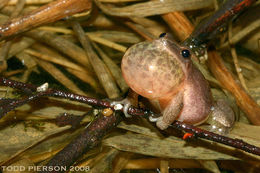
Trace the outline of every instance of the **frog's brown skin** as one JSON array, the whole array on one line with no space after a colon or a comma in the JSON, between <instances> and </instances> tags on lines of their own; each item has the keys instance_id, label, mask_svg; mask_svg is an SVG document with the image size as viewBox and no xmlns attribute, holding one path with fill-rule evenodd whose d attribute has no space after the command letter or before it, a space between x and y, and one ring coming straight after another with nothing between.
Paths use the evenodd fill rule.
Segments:
<instances>
[{"instance_id":1,"label":"frog's brown skin","mask_svg":"<svg viewBox=\"0 0 260 173\"><path fill-rule=\"evenodd\" d=\"M179 45L166 36L150 42L147 41L139 43L129 48L123 57L121 66L123 75L128 85L137 93L147 98L159 101L162 113L163 116L159 118L156 124L160 129L165 130L175 119L191 124L199 124L204 122L208 117L214 104L209 85L204 77L198 69L193 64L189 56L188 58L183 57L181 53L184 48Z\"/></svg>"}]
</instances>

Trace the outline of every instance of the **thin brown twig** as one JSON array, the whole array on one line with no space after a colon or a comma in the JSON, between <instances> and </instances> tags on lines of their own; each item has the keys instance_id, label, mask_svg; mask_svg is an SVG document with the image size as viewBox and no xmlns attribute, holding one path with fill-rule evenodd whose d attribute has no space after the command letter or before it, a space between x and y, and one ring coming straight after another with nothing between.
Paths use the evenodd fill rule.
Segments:
<instances>
[{"instance_id":1,"label":"thin brown twig","mask_svg":"<svg viewBox=\"0 0 260 173\"><path fill-rule=\"evenodd\" d=\"M43 6L23 16L18 17L13 19L2 25L1 24L0 31L0 39L2 40L5 38L24 32L41 25L53 22L66 17L83 11L90 10L92 7L92 1L88 0L57 0Z\"/></svg>"},{"instance_id":2,"label":"thin brown twig","mask_svg":"<svg viewBox=\"0 0 260 173\"><path fill-rule=\"evenodd\" d=\"M84 96L52 89L48 89L45 91L35 93L37 94L30 95L24 98L19 100L15 99L3 99L2 102L1 113L2 115L16 108L17 107L22 105L37 98L44 96L51 96L60 97L88 104L95 107L104 108L110 108L113 110L115 109L115 105L112 102ZM177 121L175 121L171 126L177 129L182 130L186 132L191 133L198 137L203 138L220 143L240 149L247 152L252 153L256 155L260 155L260 148L249 144L239 139L234 139L220 135L198 128L194 126L190 125ZM0 85L11 87L17 89L28 92L34 92L38 88L33 85L15 81L1 77L0 78ZM149 110L145 110L133 107L128 108L128 113L135 116L140 116L145 118L149 118L149 116L155 114ZM123 111L123 106L121 109L117 109L117 111ZM101 133L105 129L99 129ZM114 126L111 123L110 126Z\"/></svg>"},{"instance_id":3,"label":"thin brown twig","mask_svg":"<svg viewBox=\"0 0 260 173\"><path fill-rule=\"evenodd\" d=\"M35 4L33 5L35 5L48 3L54 0L26 0L26 4L29 5ZM15 5L16 4L18 0L9 0L8 6L9 5Z\"/></svg>"},{"instance_id":4,"label":"thin brown twig","mask_svg":"<svg viewBox=\"0 0 260 173\"><path fill-rule=\"evenodd\" d=\"M222 135L216 134L212 132L207 131L197 127L177 121L175 121L171 126L179 130L183 130L186 132L192 133L193 134L197 137L203 138L208 140L213 141L227 145L235 148L240 149L244 151L258 155L260 155L260 148L256 146L252 145L249 144L239 139L233 139Z\"/></svg>"}]
</instances>

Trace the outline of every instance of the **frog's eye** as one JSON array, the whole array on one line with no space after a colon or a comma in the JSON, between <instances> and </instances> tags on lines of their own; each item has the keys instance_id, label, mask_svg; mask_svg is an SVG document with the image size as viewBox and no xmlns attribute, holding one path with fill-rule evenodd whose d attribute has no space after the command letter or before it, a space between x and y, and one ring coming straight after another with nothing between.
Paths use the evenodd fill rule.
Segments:
<instances>
[{"instance_id":1,"label":"frog's eye","mask_svg":"<svg viewBox=\"0 0 260 173\"><path fill-rule=\"evenodd\" d=\"M186 49L185 49L181 51L181 55L185 58L189 58L190 56L190 51Z\"/></svg>"},{"instance_id":2,"label":"frog's eye","mask_svg":"<svg viewBox=\"0 0 260 173\"><path fill-rule=\"evenodd\" d=\"M161 38L165 36L167 34L165 33L161 33L159 36L159 38Z\"/></svg>"}]
</instances>

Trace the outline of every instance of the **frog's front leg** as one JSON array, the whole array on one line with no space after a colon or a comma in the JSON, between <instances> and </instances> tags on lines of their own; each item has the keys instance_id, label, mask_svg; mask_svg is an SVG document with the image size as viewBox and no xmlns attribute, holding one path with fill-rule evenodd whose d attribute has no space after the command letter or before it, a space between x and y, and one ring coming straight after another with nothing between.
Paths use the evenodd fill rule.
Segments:
<instances>
[{"instance_id":1,"label":"frog's front leg","mask_svg":"<svg viewBox=\"0 0 260 173\"><path fill-rule=\"evenodd\" d=\"M162 113L162 116L158 118L157 122L156 123L157 127L163 130L167 129L169 125L171 125L177 118L181 111L183 107L183 94L182 92L178 92L172 99L171 102L167 105ZM161 105L164 102L160 101Z\"/></svg>"}]
</instances>

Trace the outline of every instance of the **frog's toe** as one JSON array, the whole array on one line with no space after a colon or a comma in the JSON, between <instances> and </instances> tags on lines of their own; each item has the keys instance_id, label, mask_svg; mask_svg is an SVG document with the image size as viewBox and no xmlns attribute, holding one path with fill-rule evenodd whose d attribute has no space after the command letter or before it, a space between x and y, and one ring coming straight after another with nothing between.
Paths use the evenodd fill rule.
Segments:
<instances>
[{"instance_id":1,"label":"frog's toe","mask_svg":"<svg viewBox=\"0 0 260 173\"><path fill-rule=\"evenodd\" d=\"M158 121L160 117L154 115L150 115L149 117L149 121L152 122L157 122Z\"/></svg>"},{"instance_id":2,"label":"frog's toe","mask_svg":"<svg viewBox=\"0 0 260 173\"><path fill-rule=\"evenodd\" d=\"M161 115L161 118L160 116L156 122L156 126L160 129L163 130L167 129L170 124L163 121L163 117Z\"/></svg>"},{"instance_id":3,"label":"frog's toe","mask_svg":"<svg viewBox=\"0 0 260 173\"><path fill-rule=\"evenodd\" d=\"M115 110L119 110L123 109L123 114L124 112L125 117L129 118L133 117L129 114L128 115L128 110L131 105L132 107L132 105L129 99L127 98L124 99L120 101L115 101L111 102L111 106L112 104Z\"/></svg>"}]
</instances>

